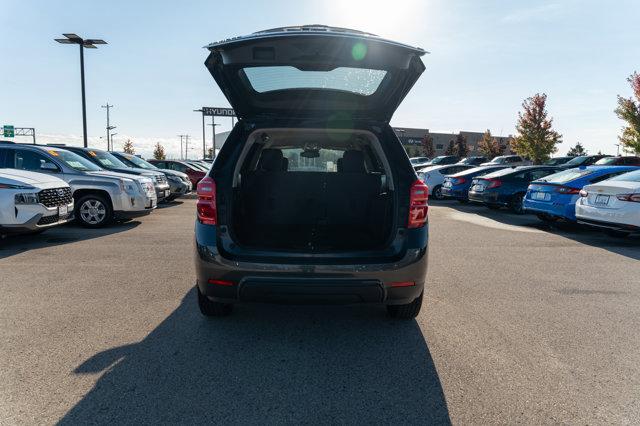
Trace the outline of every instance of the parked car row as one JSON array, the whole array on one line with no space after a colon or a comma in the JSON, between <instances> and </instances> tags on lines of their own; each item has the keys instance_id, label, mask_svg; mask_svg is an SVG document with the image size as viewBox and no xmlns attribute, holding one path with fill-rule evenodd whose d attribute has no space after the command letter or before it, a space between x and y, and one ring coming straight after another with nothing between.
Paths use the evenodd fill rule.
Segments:
<instances>
[{"instance_id":1,"label":"parked car row","mask_svg":"<svg viewBox=\"0 0 640 426\"><path fill-rule=\"evenodd\" d=\"M158 202L168 201L191 192L195 182L186 174L170 170L162 170L138 157L112 153L96 149L71 147L56 145L31 145L0 141L0 236L11 233L40 232L49 227L63 224L75 218L81 225L92 228L104 227L117 220L125 220L149 214L157 207Z\"/></svg>"},{"instance_id":2,"label":"parked car row","mask_svg":"<svg viewBox=\"0 0 640 426\"><path fill-rule=\"evenodd\" d=\"M607 229L624 234L640 232L640 164L631 166L613 165L594 165L567 169L557 166L522 166L516 167L494 166L483 166L452 172L444 166L431 168L418 175L429 185L436 185L430 191L434 198L450 198L465 202L481 203L492 209L506 207L516 213L534 213L542 220L548 222L560 221L583 224ZM616 157L605 157L595 163L615 162ZM441 171L445 171L444 176L437 175ZM447 166L451 168L462 166Z\"/></svg>"}]
</instances>

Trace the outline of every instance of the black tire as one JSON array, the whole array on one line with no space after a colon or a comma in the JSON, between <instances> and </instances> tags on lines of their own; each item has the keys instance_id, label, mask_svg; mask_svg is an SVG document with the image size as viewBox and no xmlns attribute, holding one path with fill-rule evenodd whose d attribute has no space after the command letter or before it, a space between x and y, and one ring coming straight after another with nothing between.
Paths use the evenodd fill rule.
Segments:
<instances>
[{"instance_id":1,"label":"black tire","mask_svg":"<svg viewBox=\"0 0 640 426\"><path fill-rule=\"evenodd\" d=\"M435 199L436 200L443 200L444 198L444 196L442 194L442 187L443 186L439 185L433 188L431 198Z\"/></svg>"},{"instance_id":2,"label":"black tire","mask_svg":"<svg viewBox=\"0 0 640 426\"><path fill-rule=\"evenodd\" d=\"M177 195L171 195L167 197L162 201L165 203L169 203L173 201L177 198Z\"/></svg>"},{"instance_id":3,"label":"black tire","mask_svg":"<svg viewBox=\"0 0 640 426\"><path fill-rule=\"evenodd\" d=\"M113 222L113 211L110 200L99 194L87 194L75 201L75 219L83 226L89 228L99 228L107 226ZM96 209L95 216L90 212L86 212L85 208L90 208L89 205Z\"/></svg>"},{"instance_id":4,"label":"black tire","mask_svg":"<svg viewBox=\"0 0 640 426\"><path fill-rule=\"evenodd\" d=\"M458 199L458 202L461 204L468 204L469 201L466 199Z\"/></svg>"},{"instance_id":5,"label":"black tire","mask_svg":"<svg viewBox=\"0 0 640 426\"><path fill-rule=\"evenodd\" d=\"M524 214L524 210L523 203L525 194L523 193L519 193L521 194L515 194L511 199L509 205L510 210L514 213L520 215Z\"/></svg>"},{"instance_id":6,"label":"black tire","mask_svg":"<svg viewBox=\"0 0 640 426\"><path fill-rule=\"evenodd\" d=\"M535 215L542 221L548 223L554 223L558 221L558 218L544 213L540 213Z\"/></svg>"},{"instance_id":7,"label":"black tire","mask_svg":"<svg viewBox=\"0 0 640 426\"><path fill-rule=\"evenodd\" d=\"M486 205L489 209L494 210L498 210L502 207L500 205L496 204L488 204Z\"/></svg>"},{"instance_id":8,"label":"black tire","mask_svg":"<svg viewBox=\"0 0 640 426\"><path fill-rule=\"evenodd\" d=\"M217 302L212 301L207 297L200 292L199 288L196 287L198 298L198 304L201 314L208 317L220 317L227 316L231 314L233 310L233 305Z\"/></svg>"},{"instance_id":9,"label":"black tire","mask_svg":"<svg viewBox=\"0 0 640 426\"><path fill-rule=\"evenodd\" d=\"M390 317L400 319L413 319L417 317L421 309L423 297L423 293L421 293L420 296L410 303L402 305L387 305L387 312Z\"/></svg>"}]
</instances>

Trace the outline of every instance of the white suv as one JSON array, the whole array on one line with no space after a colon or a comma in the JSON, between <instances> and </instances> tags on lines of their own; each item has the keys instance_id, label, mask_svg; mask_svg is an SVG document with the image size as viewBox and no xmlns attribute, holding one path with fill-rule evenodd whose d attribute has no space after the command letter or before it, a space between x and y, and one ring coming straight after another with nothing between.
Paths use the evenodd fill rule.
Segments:
<instances>
[{"instance_id":1,"label":"white suv","mask_svg":"<svg viewBox=\"0 0 640 426\"><path fill-rule=\"evenodd\" d=\"M41 231L53 226L63 224L73 219L74 204L71 190L68 184L61 179L41 173L11 169L0 169L0 235L12 233L29 233Z\"/></svg>"}]
</instances>

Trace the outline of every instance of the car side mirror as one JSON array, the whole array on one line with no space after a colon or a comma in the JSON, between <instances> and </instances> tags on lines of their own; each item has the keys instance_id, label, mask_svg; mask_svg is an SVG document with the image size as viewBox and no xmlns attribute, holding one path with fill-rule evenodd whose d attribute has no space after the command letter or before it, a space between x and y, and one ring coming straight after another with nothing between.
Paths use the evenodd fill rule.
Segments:
<instances>
[{"instance_id":1,"label":"car side mirror","mask_svg":"<svg viewBox=\"0 0 640 426\"><path fill-rule=\"evenodd\" d=\"M59 168L54 164L49 162L46 162L41 164L40 169L43 170L55 172L59 172Z\"/></svg>"}]
</instances>

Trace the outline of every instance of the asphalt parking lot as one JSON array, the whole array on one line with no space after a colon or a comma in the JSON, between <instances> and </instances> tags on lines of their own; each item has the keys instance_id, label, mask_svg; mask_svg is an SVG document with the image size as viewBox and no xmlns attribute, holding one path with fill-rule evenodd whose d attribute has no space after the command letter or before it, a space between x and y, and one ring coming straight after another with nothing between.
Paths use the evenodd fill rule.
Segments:
<instances>
[{"instance_id":1,"label":"asphalt parking lot","mask_svg":"<svg viewBox=\"0 0 640 426\"><path fill-rule=\"evenodd\" d=\"M0 241L0 339L0 424L175 423L552 423L640 423L640 238L617 240L600 233L542 227L535 218L447 202L437 204L430 209L430 268L423 310L416 322L387 320L384 307L306 307L262 305L240 306L231 317L212 320L200 316L195 301L192 251L194 199L184 199L141 219L98 231L71 226L57 228L35 237L17 237Z\"/></svg>"}]
</instances>

